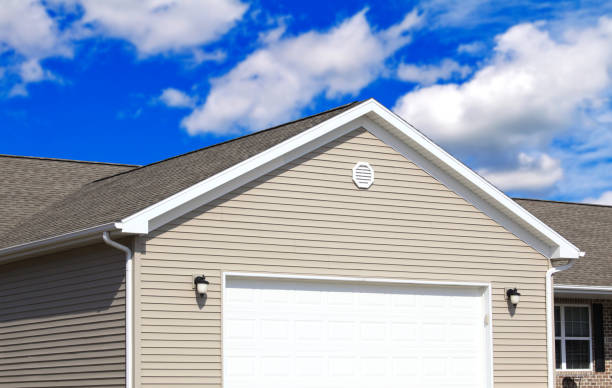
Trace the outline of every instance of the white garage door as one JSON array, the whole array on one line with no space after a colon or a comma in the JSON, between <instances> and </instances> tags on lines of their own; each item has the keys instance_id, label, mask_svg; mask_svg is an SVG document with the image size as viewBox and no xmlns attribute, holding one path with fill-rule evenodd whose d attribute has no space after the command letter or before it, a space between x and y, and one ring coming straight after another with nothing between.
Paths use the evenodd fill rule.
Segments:
<instances>
[{"instance_id":1,"label":"white garage door","mask_svg":"<svg viewBox=\"0 0 612 388\"><path fill-rule=\"evenodd\" d=\"M251 277L227 277L223 306L223 363L225 388L260 387L272 388L419 387L486 387L488 380L486 300L483 288L426 286L335 281L308 281Z\"/></svg>"}]
</instances>

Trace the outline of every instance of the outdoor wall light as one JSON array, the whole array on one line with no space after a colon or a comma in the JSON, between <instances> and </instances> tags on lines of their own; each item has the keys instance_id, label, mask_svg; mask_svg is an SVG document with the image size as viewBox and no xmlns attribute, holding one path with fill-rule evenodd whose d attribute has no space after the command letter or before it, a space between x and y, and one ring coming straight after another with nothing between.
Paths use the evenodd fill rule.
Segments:
<instances>
[{"instance_id":1,"label":"outdoor wall light","mask_svg":"<svg viewBox=\"0 0 612 388\"><path fill-rule=\"evenodd\" d=\"M507 296L510 301L511 304L516 306L519 303L521 294L518 292L517 288L513 288L515 289L508 289L506 293Z\"/></svg>"},{"instance_id":2,"label":"outdoor wall light","mask_svg":"<svg viewBox=\"0 0 612 388\"><path fill-rule=\"evenodd\" d=\"M202 297L203 295L207 293L209 283L206 279L204 275L200 276L195 277L194 282L197 293Z\"/></svg>"}]
</instances>

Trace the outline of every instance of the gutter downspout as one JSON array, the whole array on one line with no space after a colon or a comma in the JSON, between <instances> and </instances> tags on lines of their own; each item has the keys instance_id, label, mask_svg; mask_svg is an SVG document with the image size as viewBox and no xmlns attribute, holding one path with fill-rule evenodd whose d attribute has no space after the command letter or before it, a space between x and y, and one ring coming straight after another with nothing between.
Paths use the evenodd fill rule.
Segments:
<instances>
[{"instance_id":1,"label":"gutter downspout","mask_svg":"<svg viewBox=\"0 0 612 388\"><path fill-rule=\"evenodd\" d=\"M133 256L132 252L129 248L110 239L108 232L104 231L102 235L103 241L108 245L125 252L126 257L125 268L125 359L125 388L133 388L133 339L132 341L133 326Z\"/></svg>"},{"instance_id":2,"label":"gutter downspout","mask_svg":"<svg viewBox=\"0 0 612 388\"><path fill-rule=\"evenodd\" d=\"M546 311L547 333L547 352L548 388L554 388L555 386L554 378L555 364L553 356L554 352L554 317L553 313L554 303L553 299L552 276L557 273L571 268L577 259L569 259L568 263L562 266L557 267L553 267L547 270L546 275Z\"/></svg>"}]
</instances>

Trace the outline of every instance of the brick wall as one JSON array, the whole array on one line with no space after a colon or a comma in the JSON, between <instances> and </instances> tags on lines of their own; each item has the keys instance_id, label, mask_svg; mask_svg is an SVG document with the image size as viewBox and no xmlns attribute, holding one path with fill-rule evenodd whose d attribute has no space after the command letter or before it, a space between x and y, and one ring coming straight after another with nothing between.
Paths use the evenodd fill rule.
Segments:
<instances>
[{"instance_id":1,"label":"brick wall","mask_svg":"<svg viewBox=\"0 0 612 388\"><path fill-rule=\"evenodd\" d=\"M582 304L602 303L603 307L605 346L605 356L606 372L594 372L594 364L593 371L581 371L577 372L563 371L556 372L556 388L607 388L612 387L612 300L564 298L556 298L555 303Z\"/></svg>"}]
</instances>

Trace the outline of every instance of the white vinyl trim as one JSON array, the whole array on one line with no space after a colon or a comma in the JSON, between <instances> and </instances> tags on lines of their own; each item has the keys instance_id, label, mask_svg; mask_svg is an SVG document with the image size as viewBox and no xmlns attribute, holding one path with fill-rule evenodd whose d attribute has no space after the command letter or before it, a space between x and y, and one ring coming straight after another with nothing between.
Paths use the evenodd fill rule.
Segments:
<instances>
[{"instance_id":1,"label":"white vinyl trim","mask_svg":"<svg viewBox=\"0 0 612 388\"><path fill-rule=\"evenodd\" d=\"M44 253L51 249L57 249L63 247L68 247L77 243L92 240L99 240L101 232L117 230L118 229L115 223L109 223L94 227L80 230L73 232L35 241L6 248L0 249L0 264L17 259Z\"/></svg>"},{"instance_id":2,"label":"white vinyl trim","mask_svg":"<svg viewBox=\"0 0 612 388\"><path fill-rule=\"evenodd\" d=\"M600 286L575 285L574 285L554 285L554 290L563 294L591 294L595 295L602 294L612 294L612 287Z\"/></svg>"},{"instance_id":3,"label":"white vinyl trim","mask_svg":"<svg viewBox=\"0 0 612 388\"><path fill-rule=\"evenodd\" d=\"M133 270L133 253L130 248L110 239L108 232L103 232L102 238L106 244L125 253L125 388L133 388L133 382L134 374L133 370L134 362L134 343L133 339L134 325L133 315L134 307L134 291Z\"/></svg>"},{"instance_id":4,"label":"white vinyl trim","mask_svg":"<svg viewBox=\"0 0 612 388\"><path fill-rule=\"evenodd\" d=\"M481 282L462 282L428 281L401 279L379 278L367 278L335 276L297 275L289 274L267 273L233 272L228 271L221 274L221 334L222 340L221 347L222 387L226 379L226 375L227 369L224 364L223 345L226 341L224 312L227 278L232 277L255 278L282 279L287 279L334 282L356 282L386 284L422 285L431 286L458 287L470 287L474 288L478 287L483 289L483 299L487 305L484 310L487 312L488 323L487 328L487 337L485 340L485 355L489 361L486 366L487 378L487 387L494 388L493 359L493 325L492 302L492 287L491 283Z\"/></svg>"},{"instance_id":5,"label":"white vinyl trim","mask_svg":"<svg viewBox=\"0 0 612 388\"><path fill-rule=\"evenodd\" d=\"M397 139L416 154L420 155L420 159L451 177L458 183L453 186L463 186L462 195L470 191L472 200L476 199L487 214L493 213L492 218L501 219L502 224L514 233L520 232L522 238L531 235L527 242L548 258L579 258L582 254L580 250L473 171L455 159L436 145L406 122L374 100L370 99L326 121L178 193L124 219L118 224L123 232L144 234L238 187L355 129L366 126L373 127L371 123L376 122L377 126Z\"/></svg>"},{"instance_id":6,"label":"white vinyl trim","mask_svg":"<svg viewBox=\"0 0 612 388\"><path fill-rule=\"evenodd\" d=\"M584 255L580 250L473 171L447 153L409 124L373 99L364 102L217 174L159 202L125 218L118 223L104 225L69 234L22 245L1 249L0 256L15 255L35 247L55 244L66 239L72 239L82 232L90 233L119 228L123 233L146 234L162 225L223 195L343 135L361 127L386 138L381 140L395 139L395 147L409 150L428 172L439 171L442 182L463 196L484 212L548 258L576 259Z\"/></svg>"}]
</instances>

